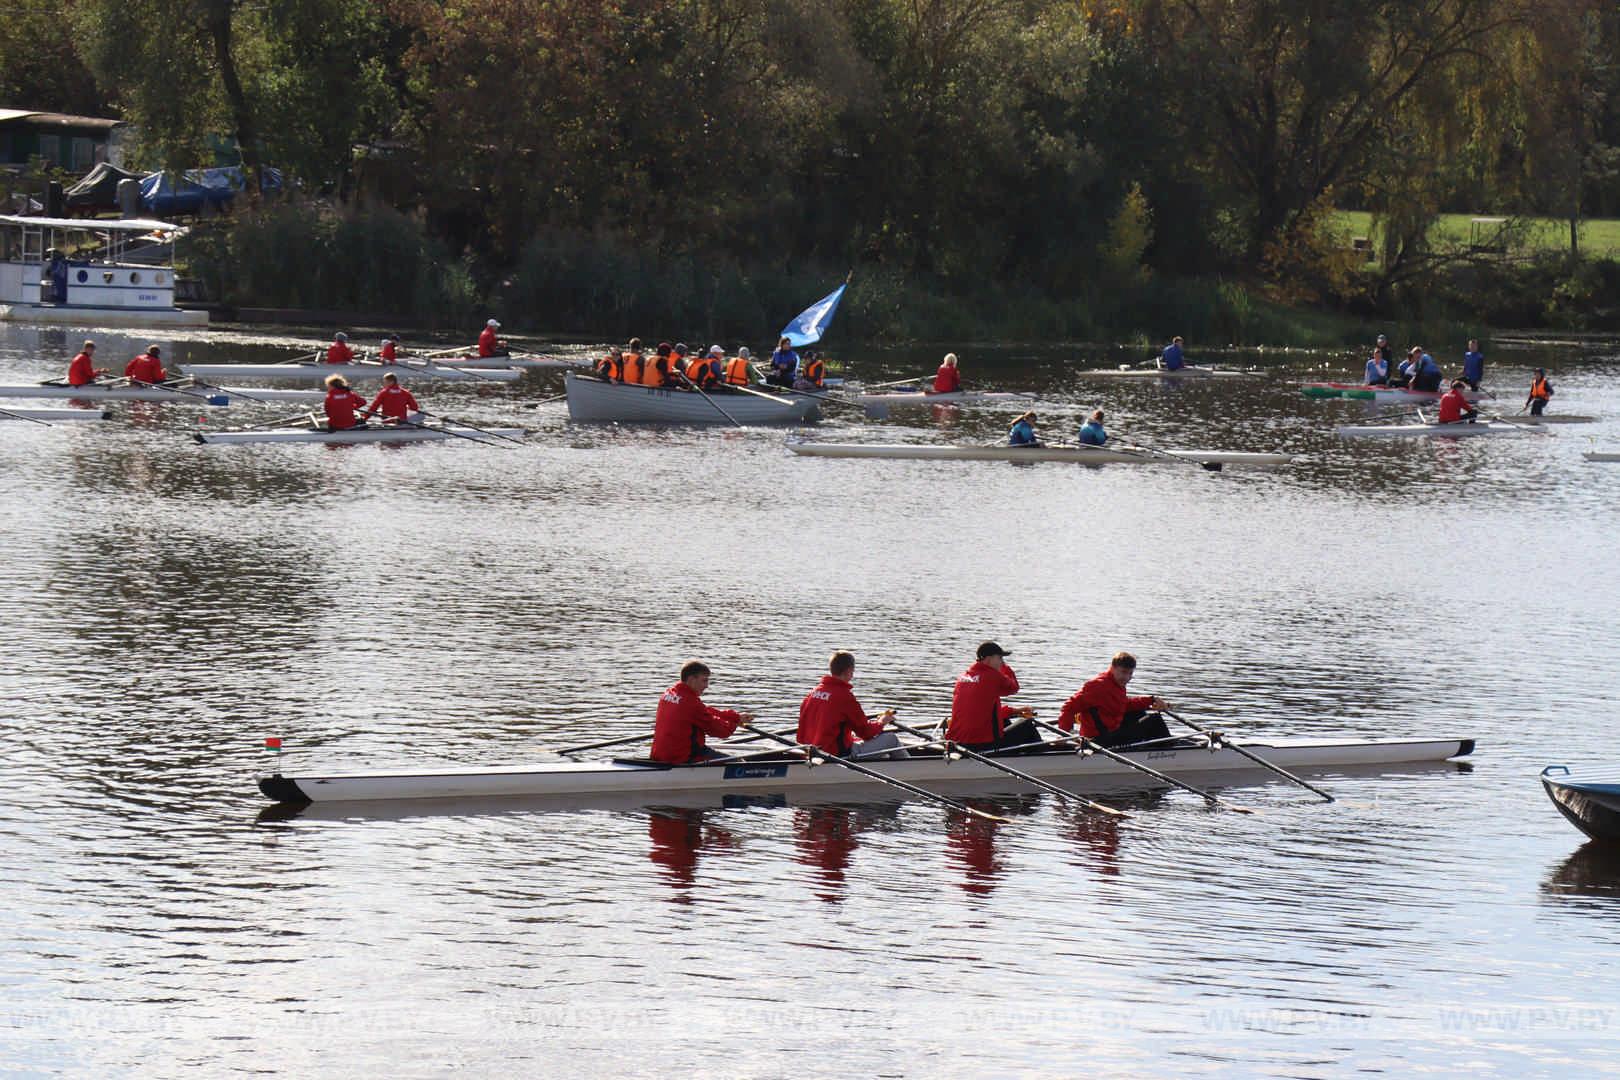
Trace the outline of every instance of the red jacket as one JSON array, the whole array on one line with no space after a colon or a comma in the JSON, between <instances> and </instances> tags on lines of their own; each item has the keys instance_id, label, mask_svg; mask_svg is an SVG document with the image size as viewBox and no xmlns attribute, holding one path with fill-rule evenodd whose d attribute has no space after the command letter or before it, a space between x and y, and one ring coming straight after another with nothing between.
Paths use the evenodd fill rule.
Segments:
<instances>
[{"instance_id":1,"label":"red jacket","mask_svg":"<svg viewBox=\"0 0 1620 1080\"><path fill-rule=\"evenodd\" d=\"M1469 411L1471 407L1462 390L1452 389L1442 396L1439 401L1438 418L1440 423L1455 423L1462 419L1465 412Z\"/></svg>"},{"instance_id":2,"label":"red jacket","mask_svg":"<svg viewBox=\"0 0 1620 1080\"><path fill-rule=\"evenodd\" d=\"M498 336L494 328L486 326L480 334L478 340L478 356L483 357L490 357L495 355L498 347Z\"/></svg>"},{"instance_id":3,"label":"red jacket","mask_svg":"<svg viewBox=\"0 0 1620 1080\"><path fill-rule=\"evenodd\" d=\"M825 753L839 755L848 753L855 742L872 738L881 732L883 724L878 721L869 721L847 682L830 674L822 676L816 687L802 700L796 740L801 744L816 746Z\"/></svg>"},{"instance_id":4,"label":"red jacket","mask_svg":"<svg viewBox=\"0 0 1620 1080\"><path fill-rule=\"evenodd\" d=\"M957 368L950 365L941 365L936 374L933 390L934 393L943 393L956 392L960 390L960 376Z\"/></svg>"},{"instance_id":5,"label":"red jacket","mask_svg":"<svg viewBox=\"0 0 1620 1080\"><path fill-rule=\"evenodd\" d=\"M331 364L344 364L353 362L355 354L347 342L334 341L328 348L325 362Z\"/></svg>"},{"instance_id":6,"label":"red jacket","mask_svg":"<svg viewBox=\"0 0 1620 1080\"><path fill-rule=\"evenodd\" d=\"M149 354L144 353L132 359L127 365L124 374L127 378L149 383L159 383L165 381L166 373L160 361Z\"/></svg>"},{"instance_id":7,"label":"red jacket","mask_svg":"<svg viewBox=\"0 0 1620 1080\"><path fill-rule=\"evenodd\" d=\"M346 430L358 426L359 422L355 414L367 408L365 399L349 388L340 388L334 387L328 391L324 404L325 411L330 429L335 431Z\"/></svg>"},{"instance_id":8,"label":"red jacket","mask_svg":"<svg viewBox=\"0 0 1620 1080\"><path fill-rule=\"evenodd\" d=\"M397 359L397 352L396 343L390 340L383 343L380 349L379 358L383 363L395 363Z\"/></svg>"},{"instance_id":9,"label":"red jacket","mask_svg":"<svg viewBox=\"0 0 1620 1080\"><path fill-rule=\"evenodd\" d=\"M409 413L419 411L419 406L413 395L402 386L384 386L369 407L369 411L380 414L386 419L396 421L404 421Z\"/></svg>"},{"instance_id":10,"label":"red jacket","mask_svg":"<svg viewBox=\"0 0 1620 1080\"><path fill-rule=\"evenodd\" d=\"M1004 663L998 671L982 661L977 661L956 679L947 736L951 740L967 744L991 743L1003 732L1007 719L1017 715L1017 710L1001 704L1001 696L1019 692L1020 687L1013 669Z\"/></svg>"},{"instance_id":11,"label":"red jacket","mask_svg":"<svg viewBox=\"0 0 1620 1080\"><path fill-rule=\"evenodd\" d=\"M1151 708L1152 696L1129 696L1113 677L1110 668L1087 682L1064 703L1057 725L1065 731L1072 731L1075 716L1080 716L1081 734L1087 737L1096 737L1104 730L1112 732L1119 728L1126 712Z\"/></svg>"},{"instance_id":12,"label":"red jacket","mask_svg":"<svg viewBox=\"0 0 1620 1080\"><path fill-rule=\"evenodd\" d=\"M81 351L71 361L67 376L68 383L72 386L81 386L91 383L95 377L94 363L89 354Z\"/></svg>"},{"instance_id":13,"label":"red jacket","mask_svg":"<svg viewBox=\"0 0 1620 1080\"><path fill-rule=\"evenodd\" d=\"M714 709L704 704L696 693L683 682L678 682L662 695L657 708L652 746L649 757L655 761L670 764L682 764L692 761L705 746L705 735L728 738L741 722L741 715L733 710Z\"/></svg>"}]
</instances>

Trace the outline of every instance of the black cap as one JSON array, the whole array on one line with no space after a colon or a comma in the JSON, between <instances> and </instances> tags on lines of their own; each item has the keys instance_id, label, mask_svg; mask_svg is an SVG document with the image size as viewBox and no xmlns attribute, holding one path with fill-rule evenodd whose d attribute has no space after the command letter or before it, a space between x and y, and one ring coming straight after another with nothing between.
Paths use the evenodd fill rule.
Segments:
<instances>
[{"instance_id":1,"label":"black cap","mask_svg":"<svg viewBox=\"0 0 1620 1080\"><path fill-rule=\"evenodd\" d=\"M986 641L979 646L977 650L977 658L981 660L991 656L1010 656L1011 654L1003 650L999 645L992 641Z\"/></svg>"}]
</instances>

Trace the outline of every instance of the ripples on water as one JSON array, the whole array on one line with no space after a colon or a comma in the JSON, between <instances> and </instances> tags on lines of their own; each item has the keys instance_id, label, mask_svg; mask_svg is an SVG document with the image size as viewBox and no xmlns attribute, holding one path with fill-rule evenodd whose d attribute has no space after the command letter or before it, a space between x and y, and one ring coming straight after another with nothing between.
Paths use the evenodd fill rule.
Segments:
<instances>
[{"instance_id":1,"label":"ripples on water","mask_svg":"<svg viewBox=\"0 0 1620 1080\"><path fill-rule=\"evenodd\" d=\"M1600 974L1616 960L1620 868L1557 817L1533 778L1545 762L1604 762L1610 753L1616 582L1611 550L1620 467L1584 463L1581 448L1620 443L1614 361L1499 349L1489 379L1516 406L1533 362L1553 370L1557 408L1606 418L1550 437L1343 444L1328 429L1383 410L1306 400L1288 382L1350 359L1288 353L1273 384L1161 387L1074 379L1057 352L980 358L963 349L967 376L1038 393L1049 436L1103 406L1113 431L1164 445L1295 451L1301 463L1272 471L796 459L775 433L570 427L557 406L521 411L512 402L556 392L554 375L508 390L434 391L437 407L474 423L538 428L522 451L461 444L400 448L196 447L191 408L119 408L129 421L64 429L7 423L0 445L0 505L6 521L0 678L10 795L0 813L5 1062L19 1073L217 1075L228 1070L415 1075L556 1067L654 1077L694 1068L734 1075L1267 1073L1319 1076L1354 1068L1517 1074L1572 1064L1613 1068L1620 1002ZM639 731L683 658L702 654L717 671L710 699L786 723L832 647L855 649L861 698L927 723L946 710L950 680L986 636L1012 649L1027 701L1050 713L1118 647L1140 655L1139 687L1167 694L1190 718L1260 735L1455 733L1481 739L1472 765L1328 776L1337 805L1244 775L1222 794L1263 814L1215 813L1184 792L1108 791L1131 818L1105 820L1042 796L983 795L1005 826L862 789L835 805L764 799L564 808L539 802L351 807L262 823L252 782L266 734L286 737L290 763L374 765L524 760L548 748ZM1005 413L830 418L813 437L880 441L997 438ZM0 382L38 379L65 362L78 340L60 333L0 330ZM263 361L291 354L285 338L214 331L163 344L173 359ZM934 366L932 353L884 353L856 363L873 382ZM145 339L99 334L105 356L133 355ZM205 424L225 428L274 413L214 410Z\"/></svg>"}]
</instances>

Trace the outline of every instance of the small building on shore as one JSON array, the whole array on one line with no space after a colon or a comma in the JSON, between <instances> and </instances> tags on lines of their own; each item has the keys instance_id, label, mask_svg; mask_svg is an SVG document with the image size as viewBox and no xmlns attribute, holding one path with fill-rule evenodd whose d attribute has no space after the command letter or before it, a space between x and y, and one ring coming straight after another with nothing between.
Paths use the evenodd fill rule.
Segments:
<instances>
[{"instance_id":1,"label":"small building on shore","mask_svg":"<svg viewBox=\"0 0 1620 1080\"><path fill-rule=\"evenodd\" d=\"M53 167L75 174L85 173L104 160L120 167L123 163L122 130L128 126L121 120L7 108L0 108L0 168L19 170L37 156Z\"/></svg>"}]
</instances>

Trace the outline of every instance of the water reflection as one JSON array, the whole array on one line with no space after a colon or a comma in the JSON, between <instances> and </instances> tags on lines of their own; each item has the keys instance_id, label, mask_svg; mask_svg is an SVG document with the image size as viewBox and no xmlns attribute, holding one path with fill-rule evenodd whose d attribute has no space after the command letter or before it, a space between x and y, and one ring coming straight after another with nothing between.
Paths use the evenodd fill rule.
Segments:
<instances>
[{"instance_id":1,"label":"water reflection","mask_svg":"<svg viewBox=\"0 0 1620 1080\"><path fill-rule=\"evenodd\" d=\"M1007 870L997 851L998 834L1011 823L950 809L946 813L945 842L949 865L961 872L960 889L974 897L989 897ZM1014 819L1033 815L1040 807L1043 796L1029 795L1015 798L966 798L959 801L964 805L985 814Z\"/></svg>"},{"instance_id":2,"label":"water reflection","mask_svg":"<svg viewBox=\"0 0 1620 1080\"><path fill-rule=\"evenodd\" d=\"M1549 897L1582 897L1620 903L1620 845L1591 840L1573 853L1554 869L1542 885L1542 892Z\"/></svg>"},{"instance_id":3,"label":"water reflection","mask_svg":"<svg viewBox=\"0 0 1620 1080\"><path fill-rule=\"evenodd\" d=\"M706 851L735 852L741 847L737 837L724 823L723 812L689 808L670 808L650 813L647 820L648 835L650 840L649 859L663 871L663 878L675 891L672 901L679 904L691 904L690 887L694 884L700 854Z\"/></svg>"}]
</instances>

